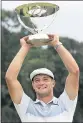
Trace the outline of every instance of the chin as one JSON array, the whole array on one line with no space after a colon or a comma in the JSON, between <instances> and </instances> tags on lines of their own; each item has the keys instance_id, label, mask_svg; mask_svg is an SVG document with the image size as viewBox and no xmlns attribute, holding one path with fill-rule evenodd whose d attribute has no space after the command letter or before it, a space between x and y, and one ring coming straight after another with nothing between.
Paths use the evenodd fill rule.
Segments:
<instances>
[{"instance_id":1,"label":"chin","mask_svg":"<svg viewBox=\"0 0 83 123\"><path fill-rule=\"evenodd\" d=\"M41 97L45 97L50 95L50 92L46 91L42 91L44 92L37 92L37 94Z\"/></svg>"}]
</instances>

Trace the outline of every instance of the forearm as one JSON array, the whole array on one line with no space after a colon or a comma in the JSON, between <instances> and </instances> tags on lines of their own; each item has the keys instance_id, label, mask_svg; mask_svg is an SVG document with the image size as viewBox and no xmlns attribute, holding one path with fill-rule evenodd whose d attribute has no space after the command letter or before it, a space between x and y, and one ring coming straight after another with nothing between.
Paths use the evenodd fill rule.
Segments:
<instances>
[{"instance_id":1,"label":"forearm","mask_svg":"<svg viewBox=\"0 0 83 123\"><path fill-rule=\"evenodd\" d=\"M29 50L27 47L21 47L19 51L14 58L9 66L9 67L6 73L6 78L13 80L18 78L17 77L21 68L23 62Z\"/></svg>"},{"instance_id":2,"label":"forearm","mask_svg":"<svg viewBox=\"0 0 83 123\"><path fill-rule=\"evenodd\" d=\"M66 48L62 45L60 45L56 50L61 58L65 66L70 73L76 73L79 69L77 64L73 57Z\"/></svg>"}]
</instances>

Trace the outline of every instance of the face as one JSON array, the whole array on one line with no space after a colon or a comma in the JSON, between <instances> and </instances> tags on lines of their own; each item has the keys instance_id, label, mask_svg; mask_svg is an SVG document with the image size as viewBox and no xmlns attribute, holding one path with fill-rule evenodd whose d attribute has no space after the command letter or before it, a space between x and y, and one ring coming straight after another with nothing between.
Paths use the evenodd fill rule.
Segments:
<instances>
[{"instance_id":1,"label":"face","mask_svg":"<svg viewBox=\"0 0 83 123\"><path fill-rule=\"evenodd\" d=\"M32 84L34 91L35 89L36 94L42 97L44 97L50 95L52 92L53 94L53 88L55 84L55 82L52 78L47 75L46 75L40 74L42 75L36 75L33 80Z\"/></svg>"}]
</instances>

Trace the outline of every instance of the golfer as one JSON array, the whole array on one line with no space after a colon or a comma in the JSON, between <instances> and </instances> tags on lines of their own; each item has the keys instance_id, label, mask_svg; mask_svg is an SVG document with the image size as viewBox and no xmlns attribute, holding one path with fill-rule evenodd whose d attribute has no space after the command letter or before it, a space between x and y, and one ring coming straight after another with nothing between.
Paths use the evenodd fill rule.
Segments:
<instances>
[{"instance_id":1,"label":"golfer","mask_svg":"<svg viewBox=\"0 0 83 123\"><path fill-rule=\"evenodd\" d=\"M65 86L63 93L59 96L59 98L54 97L53 92L54 85L56 88L56 83L54 79L54 76L52 72L46 68L40 68L35 70L30 74L30 78L32 82L32 86L34 90L36 93L36 101L33 101L30 97L26 95L20 83L17 79L18 75L24 60L27 54L32 47L31 45L26 43L26 40L28 40L28 36L24 37L21 40L20 38L21 47L20 49L9 66L9 67L6 73L5 77L9 92L10 95L15 107L22 122L72 122L74 113L75 111L78 95L79 83L79 68L75 60L72 56L59 40L59 36L55 35L49 35L48 34L49 38L54 39L48 44L52 46L53 46L59 55L65 66L68 71L68 75L66 79Z\"/></svg>"}]
</instances>

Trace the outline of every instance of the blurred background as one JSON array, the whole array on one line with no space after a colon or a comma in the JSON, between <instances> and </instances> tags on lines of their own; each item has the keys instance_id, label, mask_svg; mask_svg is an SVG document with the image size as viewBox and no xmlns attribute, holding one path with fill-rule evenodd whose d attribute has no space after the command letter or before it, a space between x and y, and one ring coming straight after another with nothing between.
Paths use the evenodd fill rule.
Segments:
<instances>
[{"instance_id":1,"label":"blurred background","mask_svg":"<svg viewBox=\"0 0 83 123\"><path fill-rule=\"evenodd\" d=\"M54 22L53 23L48 29L44 30L45 33L55 33L59 34L60 38L60 40L63 44L70 52L78 63L80 70L80 83L79 90L78 101L76 109L73 120L73 122L77 122L82 123L83 121L83 1L50 1L60 6L60 11L58 12ZM21 122L19 117L16 111L9 95L5 80L5 74L10 63L20 48L20 41L18 40L24 36L31 34L30 32L22 27L18 21L16 14L14 11L15 7L25 3L29 3L29 1L6 1L2 1L1 4L1 31L1 121L10 123L13 122ZM31 83L29 76L32 71L37 68L43 67L47 67L48 69L52 70L55 76L56 83L56 87L54 89L54 94L57 98L62 93L64 88L65 82L65 80L68 74L66 69L57 53L54 49L54 48L50 46L45 48L44 47L32 48L26 57L21 70L19 74L18 79L27 95L31 97L34 101L35 99L35 95L32 88ZM32 1L30 1L30 2L34 2Z\"/></svg>"}]
</instances>

